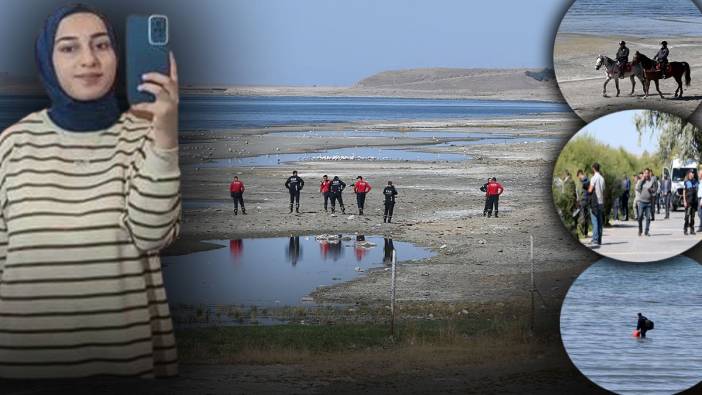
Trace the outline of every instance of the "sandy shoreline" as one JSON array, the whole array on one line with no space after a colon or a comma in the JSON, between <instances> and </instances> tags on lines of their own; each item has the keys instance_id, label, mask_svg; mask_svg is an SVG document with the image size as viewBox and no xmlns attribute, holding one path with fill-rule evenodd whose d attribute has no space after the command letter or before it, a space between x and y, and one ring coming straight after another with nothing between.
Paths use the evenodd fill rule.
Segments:
<instances>
[{"instance_id":1,"label":"sandy shoreline","mask_svg":"<svg viewBox=\"0 0 702 395\"><path fill-rule=\"evenodd\" d=\"M683 37L645 38L621 36L606 36L566 33L559 33L556 37L554 48L554 68L559 86L564 97L574 111L585 120L589 121L611 112L627 109L655 109L670 112L687 118L696 110L702 97L702 37ZM613 59L620 41L625 40L630 50L629 61L633 59L634 53L638 50L650 57L655 55L663 39L668 40L671 53L670 61L685 61L690 64L692 81L690 87L684 86L684 98L680 100L671 98L677 85L673 79L660 80L661 91L664 95L663 100L658 96L652 82L648 99L643 99L642 84L636 79L634 95L630 97L631 85L629 78L619 80L621 95L616 97L615 81L611 80L607 86L608 97L601 97L605 79L603 70L595 70L595 62L598 55L603 54Z\"/></svg>"},{"instance_id":2,"label":"sandy shoreline","mask_svg":"<svg viewBox=\"0 0 702 395\"><path fill-rule=\"evenodd\" d=\"M422 262L402 265L398 297L407 301L490 301L522 298L525 292L529 233L534 234L539 274L549 279L549 290L558 298L568 288L563 283L583 269L595 256L575 243L563 230L551 203L550 182L551 166L561 146L580 125L580 121L570 115L552 115L514 120L469 120L470 126L456 127L456 132L517 133L521 136L547 136L556 138L524 143L518 141L499 145L429 146L436 141L409 137L395 138L373 138L309 137L279 136L268 128L261 135L249 130L245 135L221 132L198 134L195 140L181 146L181 160L186 164L196 162L203 151L212 159L272 153L275 147L283 147L280 152L303 152L347 146L373 144L402 147L413 146L425 151L466 154L473 158L458 162L441 162L323 161L230 169L183 166L183 199L229 201L227 186L235 173L247 184L246 200L249 216L233 216L232 205L184 209L181 239L204 240L337 233L384 235L430 248L438 255ZM349 216L356 213L353 194L345 194L348 215L335 217L324 214L320 195L315 191L322 174L338 175L348 182L361 173L378 189L389 179L393 180L400 192L393 224L382 224L382 195L372 192L367 201L366 216ZM384 302L390 275L380 270L354 281L318 290L314 296L320 302L367 303ZM482 218L483 195L478 189L488 175L497 177L507 187L501 202L501 219ZM308 183L301 200L302 215L288 215L287 193L281 185L294 168ZM229 152L227 145L246 148ZM381 128L383 124L369 125L370 130Z\"/></svg>"}]
</instances>

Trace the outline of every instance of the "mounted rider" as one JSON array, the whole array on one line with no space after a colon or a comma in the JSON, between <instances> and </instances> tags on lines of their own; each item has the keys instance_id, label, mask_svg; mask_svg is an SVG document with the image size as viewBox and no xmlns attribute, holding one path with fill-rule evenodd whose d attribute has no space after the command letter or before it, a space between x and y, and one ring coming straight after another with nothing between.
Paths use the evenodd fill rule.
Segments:
<instances>
[{"instance_id":1,"label":"mounted rider","mask_svg":"<svg viewBox=\"0 0 702 395\"><path fill-rule=\"evenodd\" d=\"M617 65L619 72L619 79L624 78L625 69L628 62L629 50L626 46L625 40L619 43L620 46L616 54Z\"/></svg>"},{"instance_id":2,"label":"mounted rider","mask_svg":"<svg viewBox=\"0 0 702 395\"><path fill-rule=\"evenodd\" d=\"M666 74L668 63L669 50L667 46L667 41L662 41L661 43L662 47L654 57L653 59L657 61L658 66L661 71L663 79L667 78Z\"/></svg>"}]
</instances>

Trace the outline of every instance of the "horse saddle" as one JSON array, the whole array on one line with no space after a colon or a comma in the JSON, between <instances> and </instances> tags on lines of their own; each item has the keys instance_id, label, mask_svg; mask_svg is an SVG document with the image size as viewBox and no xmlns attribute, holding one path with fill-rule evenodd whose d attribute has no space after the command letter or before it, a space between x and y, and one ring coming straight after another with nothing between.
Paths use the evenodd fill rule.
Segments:
<instances>
[{"instance_id":1,"label":"horse saddle","mask_svg":"<svg viewBox=\"0 0 702 395\"><path fill-rule=\"evenodd\" d=\"M670 75L672 71L672 67L671 67L670 63L668 63L666 69L666 74L669 75ZM655 67L656 72L657 71L661 71L661 63L657 63Z\"/></svg>"}]
</instances>

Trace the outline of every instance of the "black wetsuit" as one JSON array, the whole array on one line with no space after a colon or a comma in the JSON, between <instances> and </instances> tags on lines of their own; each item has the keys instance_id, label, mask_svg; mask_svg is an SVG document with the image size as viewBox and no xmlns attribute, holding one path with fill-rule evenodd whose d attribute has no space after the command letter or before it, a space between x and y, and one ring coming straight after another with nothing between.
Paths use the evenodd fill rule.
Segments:
<instances>
[{"instance_id":1,"label":"black wetsuit","mask_svg":"<svg viewBox=\"0 0 702 395\"><path fill-rule=\"evenodd\" d=\"M342 193L346 186L344 182L337 178L336 178L331 181L330 188L331 207L332 213L335 213L336 201L338 201L343 214L345 213L345 209L342 196Z\"/></svg>"},{"instance_id":2,"label":"black wetsuit","mask_svg":"<svg viewBox=\"0 0 702 395\"><path fill-rule=\"evenodd\" d=\"M393 185L389 185L384 188L383 193L385 199L384 203L385 207L384 214L384 222L391 222L393 214L395 202L395 198L398 193Z\"/></svg>"},{"instance_id":3,"label":"black wetsuit","mask_svg":"<svg viewBox=\"0 0 702 395\"><path fill-rule=\"evenodd\" d=\"M646 335L647 330L648 332L648 327L646 323L648 320L646 316L640 315L642 316L639 316L636 329L640 331L640 337L645 339Z\"/></svg>"},{"instance_id":4,"label":"black wetsuit","mask_svg":"<svg viewBox=\"0 0 702 395\"><path fill-rule=\"evenodd\" d=\"M300 176L294 175L289 177L285 183L285 187L289 190L290 198L290 212L292 212L294 202L296 205L296 211L299 212L300 191L304 188L304 181Z\"/></svg>"}]
</instances>

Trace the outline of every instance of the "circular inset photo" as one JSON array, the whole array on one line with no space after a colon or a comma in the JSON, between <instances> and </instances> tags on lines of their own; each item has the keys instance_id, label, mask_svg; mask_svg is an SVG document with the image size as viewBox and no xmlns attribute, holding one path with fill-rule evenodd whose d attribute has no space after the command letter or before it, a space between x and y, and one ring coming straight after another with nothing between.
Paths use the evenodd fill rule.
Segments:
<instances>
[{"instance_id":1,"label":"circular inset photo","mask_svg":"<svg viewBox=\"0 0 702 395\"><path fill-rule=\"evenodd\" d=\"M592 265L577 278L567 293L561 310L560 327L562 342L573 364L590 380L601 387L618 394L675 394L698 384L702 379L702 325L698 325L702 318L702 266L689 258L681 256L658 262L634 265L604 258Z\"/></svg>"},{"instance_id":2,"label":"circular inset photo","mask_svg":"<svg viewBox=\"0 0 702 395\"><path fill-rule=\"evenodd\" d=\"M702 238L702 192L698 176L702 143L702 131L692 124L673 114L651 110L626 110L604 116L585 126L568 141L561 151L554 168L552 193L555 207L566 228L584 245L606 257L629 262L646 262L662 260L682 253L697 244Z\"/></svg>"},{"instance_id":3,"label":"circular inset photo","mask_svg":"<svg viewBox=\"0 0 702 395\"><path fill-rule=\"evenodd\" d=\"M593 0L576 0L564 16L556 36L553 50L555 75L563 96L573 110L587 123L605 114L625 109L644 108L670 112L686 118L694 112L702 99L702 13L691 0L671 0L664 2L648 0L628 0L624 2Z\"/></svg>"}]
</instances>

